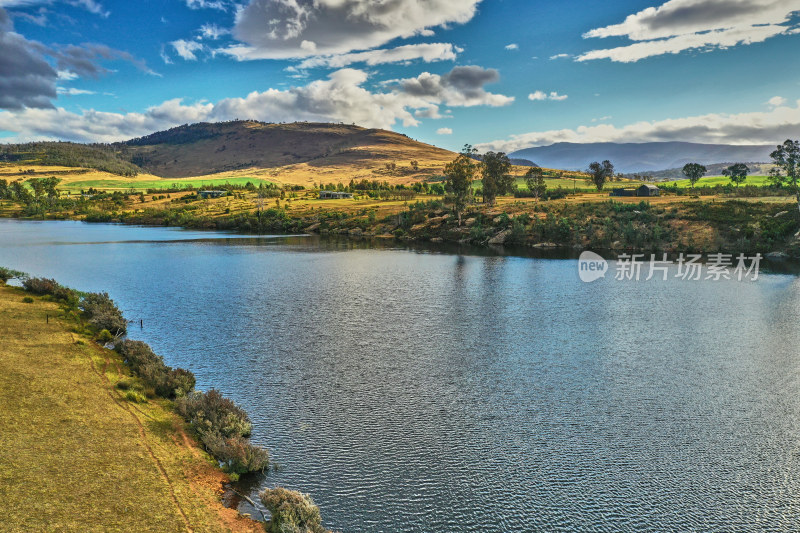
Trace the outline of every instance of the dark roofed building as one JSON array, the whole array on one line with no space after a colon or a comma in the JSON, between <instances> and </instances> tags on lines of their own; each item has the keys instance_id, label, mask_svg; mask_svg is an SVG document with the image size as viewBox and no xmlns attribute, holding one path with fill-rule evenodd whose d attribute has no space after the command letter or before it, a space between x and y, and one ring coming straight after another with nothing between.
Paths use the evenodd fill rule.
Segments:
<instances>
[{"instance_id":1,"label":"dark roofed building","mask_svg":"<svg viewBox=\"0 0 800 533\"><path fill-rule=\"evenodd\" d=\"M637 190L637 196L642 197L654 197L660 195L660 190L657 186L649 184L642 184Z\"/></svg>"},{"instance_id":2,"label":"dark roofed building","mask_svg":"<svg viewBox=\"0 0 800 533\"><path fill-rule=\"evenodd\" d=\"M335 191L320 191L319 196L320 199L353 199L353 193Z\"/></svg>"}]
</instances>

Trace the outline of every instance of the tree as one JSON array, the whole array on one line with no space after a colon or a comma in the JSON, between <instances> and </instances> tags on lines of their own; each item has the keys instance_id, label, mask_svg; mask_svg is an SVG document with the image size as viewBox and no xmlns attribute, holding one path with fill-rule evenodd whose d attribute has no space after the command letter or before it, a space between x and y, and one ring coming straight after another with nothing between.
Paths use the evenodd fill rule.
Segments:
<instances>
[{"instance_id":1,"label":"tree","mask_svg":"<svg viewBox=\"0 0 800 533\"><path fill-rule=\"evenodd\" d=\"M33 196L30 192L25 186L23 182L19 180L12 182L9 186L11 194L11 199L20 203L25 204L30 204L34 200Z\"/></svg>"},{"instance_id":2,"label":"tree","mask_svg":"<svg viewBox=\"0 0 800 533\"><path fill-rule=\"evenodd\" d=\"M505 153L501 152L494 153L490 151L483 156L481 166L482 186L484 202L490 205L494 205L497 196L510 193L514 183L514 178L510 175L511 167L511 162Z\"/></svg>"},{"instance_id":3,"label":"tree","mask_svg":"<svg viewBox=\"0 0 800 533\"><path fill-rule=\"evenodd\" d=\"M419 169L419 162L416 160L412 160L410 163L410 165L413 171L418 171Z\"/></svg>"},{"instance_id":4,"label":"tree","mask_svg":"<svg viewBox=\"0 0 800 533\"><path fill-rule=\"evenodd\" d=\"M597 162L592 162L589 166L588 172L590 175L590 180L596 187L598 191L602 191L605 184L614 174L614 165L608 160L606 160L601 163Z\"/></svg>"},{"instance_id":5,"label":"tree","mask_svg":"<svg viewBox=\"0 0 800 533\"><path fill-rule=\"evenodd\" d=\"M770 171L771 179L777 184L788 186L795 195L798 203L798 209L800 209L800 188L797 181L800 177L800 141L787 139L782 145L778 145L776 150L771 153L770 156L776 166Z\"/></svg>"},{"instance_id":6,"label":"tree","mask_svg":"<svg viewBox=\"0 0 800 533\"><path fill-rule=\"evenodd\" d=\"M530 191L537 200L546 192L546 184L544 178L543 170L539 167L532 167L525 173L525 179L528 190Z\"/></svg>"},{"instance_id":7,"label":"tree","mask_svg":"<svg viewBox=\"0 0 800 533\"><path fill-rule=\"evenodd\" d=\"M707 171L706 167L697 163L687 163L682 170L683 175L690 180L691 187L693 188L698 180L705 175Z\"/></svg>"},{"instance_id":8,"label":"tree","mask_svg":"<svg viewBox=\"0 0 800 533\"><path fill-rule=\"evenodd\" d=\"M477 166L473 157L474 153L478 151L468 144L463 148L461 153L450 163L445 166L445 190L453 204L458 217L458 224L461 225L461 217L463 209L465 208L472 194L472 183Z\"/></svg>"},{"instance_id":9,"label":"tree","mask_svg":"<svg viewBox=\"0 0 800 533\"><path fill-rule=\"evenodd\" d=\"M34 192L34 197L37 201L45 194L46 190L46 185L44 179L36 178L31 178L26 181L30 185Z\"/></svg>"},{"instance_id":10,"label":"tree","mask_svg":"<svg viewBox=\"0 0 800 533\"><path fill-rule=\"evenodd\" d=\"M736 163L722 170L722 175L728 177L732 183L738 185L746 180L748 174L750 169L743 163Z\"/></svg>"}]
</instances>

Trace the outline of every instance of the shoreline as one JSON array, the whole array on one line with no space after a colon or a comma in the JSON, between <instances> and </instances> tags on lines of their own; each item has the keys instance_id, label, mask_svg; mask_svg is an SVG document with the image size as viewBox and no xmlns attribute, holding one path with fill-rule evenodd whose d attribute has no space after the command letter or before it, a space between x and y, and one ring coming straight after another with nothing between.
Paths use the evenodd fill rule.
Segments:
<instances>
[{"instance_id":1,"label":"shoreline","mask_svg":"<svg viewBox=\"0 0 800 533\"><path fill-rule=\"evenodd\" d=\"M99 202L88 204L79 210L42 211L25 217L21 206L6 205L0 216L23 220L78 220L144 226L232 232L242 235L307 235L403 243L456 245L495 250L512 249L564 256L588 250L612 254L635 253L677 254L688 253L772 254L774 259L800 258L800 213L791 198L734 198L662 196L650 199L615 199L599 195L572 197L542 201L500 198L497 205L469 204L461 215L463 223L457 224L458 214L440 198L421 199L415 202L327 203L323 200L302 199L299 205L288 200L266 209L257 207L254 199L246 199L237 212L231 212L226 199L200 199L191 193L182 193L169 200L154 195L142 205L131 197L111 206Z\"/></svg>"},{"instance_id":2,"label":"shoreline","mask_svg":"<svg viewBox=\"0 0 800 533\"><path fill-rule=\"evenodd\" d=\"M0 284L0 321L5 347L0 350L0 361L7 379L0 379L0 395L19 399L8 403L3 417L27 422L5 422L0 446L7 455L18 457L8 467L8 482L0 492L6 503L13 504L4 520L16 531L50 528L72 530L100 527L107 530L221 531L250 532L264 531L261 524L223 505L221 498L230 479L203 450L165 399L152 398L143 403L128 401L116 384L129 377L127 366L116 352L102 347L78 329L74 318L51 298L34 296L20 288ZM81 485L70 489L91 498L64 498L52 482L61 478ZM81 455L75 455L71 435L86 434L81 440ZM35 393L23 383L36 383ZM44 508L34 502L48 501ZM121 482L109 481L118 476ZM21 382L19 376L30 376Z\"/></svg>"}]
</instances>

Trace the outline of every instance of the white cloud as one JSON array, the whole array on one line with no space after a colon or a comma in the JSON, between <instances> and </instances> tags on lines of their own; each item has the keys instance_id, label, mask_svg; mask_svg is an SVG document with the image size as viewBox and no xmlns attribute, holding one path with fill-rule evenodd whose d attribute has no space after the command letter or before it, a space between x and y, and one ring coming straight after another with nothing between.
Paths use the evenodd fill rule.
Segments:
<instances>
[{"instance_id":1,"label":"white cloud","mask_svg":"<svg viewBox=\"0 0 800 533\"><path fill-rule=\"evenodd\" d=\"M205 47L202 43L195 41L189 41L181 39L170 43L178 55L183 59L189 61L194 61L198 59L195 52L203 50ZM164 57L162 54L162 60Z\"/></svg>"},{"instance_id":2,"label":"white cloud","mask_svg":"<svg viewBox=\"0 0 800 533\"><path fill-rule=\"evenodd\" d=\"M614 117L610 116L601 116L603 117L596 118L592 118L591 121L592 122L594 123L599 122L604 122L609 120Z\"/></svg>"},{"instance_id":3,"label":"white cloud","mask_svg":"<svg viewBox=\"0 0 800 533\"><path fill-rule=\"evenodd\" d=\"M718 49L761 42L778 35L793 33L797 30L789 25L793 13L800 10L797 0L671 0L658 7L651 7L629 16L622 23L594 29L584 34L583 38L625 37L635 43L614 48L593 50L576 57L577 61L608 59L617 62L635 62L645 58L666 54L677 54L686 50L699 49L703 50Z\"/></svg>"},{"instance_id":4,"label":"white cloud","mask_svg":"<svg viewBox=\"0 0 800 533\"><path fill-rule=\"evenodd\" d=\"M77 79L79 77L76 73L69 71L64 70L60 70L58 71L57 72L57 78L58 80L62 80L69 81Z\"/></svg>"},{"instance_id":5,"label":"white cloud","mask_svg":"<svg viewBox=\"0 0 800 533\"><path fill-rule=\"evenodd\" d=\"M539 90L536 91L528 95L528 99L532 101L542 101L547 100L562 101L567 99L569 97L566 95L560 95L554 91L549 93L549 94Z\"/></svg>"},{"instance_id":6,"label":"white cloud","mask_svg":"<svg viewBox=\"0 0 800 533\"><path fill-rule=\"evenodd\" d=\"M216 40L223 36L232 33L229 29L222 28L217 25L213 23L207 23L200 26L199 32L202 38L211 39Z\"/></svg>"},{"instance_id":7,"label":"white cloud","mask_svg":"<svg viewBox=\"0 0 800 533\"><path fill-rule=\"evenodd\" d=\"M711 114L649 122L643 121L619 127L608 124L600 124L592 126L581 126L575 129L552 130L513 135L509 139L493 141L476 146L482 151L497 150L509 152L535 146L544 146L559 142L587 143L594 142L642 142L677 141L728 144L768 144L780 142L788 138L797 138L800 127L800 99L791 107L778 107L767 112L754 112L734 114Z\"/></svg>"},{"instance_id":8,"label":"white cloud","mask_svg":"<svg viewBox=\"0 0 800 533\"><path fill-rule=\"evenodd\" d=\"M451 128L443 127L444 128L440 128L435 132L439 135L451 135L453 134L453 130Z\"/></svg>"},{"instance_id":9,"label":"white cloud","mask_svg":"<svg viewBox=\"0 0 800 533\"><path fill-rule=\"evenodd\" d=\"M335 55L376 48L398 38L406 38L416 35L431 36L433 28L465 23L474 17L479 0L394 0L377 2L373 0L251 0L247 5L237 10L233 36L242 43L220 50L241 59L288 58L302 58L317 55Z\"/></svg>"},{"instance_id":10,"label":"white cloud","mask_svg":"<svg viewBox=\"0 0 800 533\"><path fill-rule=\"evenodd\" d=\"M327 79L314 81L306 85L283 90L269 89L263 92L253 92L242 98L226 98L215 103L199 102L188 104L179 99L170 100L140 113L115 113L87 110L77 113L60 108L39 109L23 108L12 111L0 111L0 131L17 132L14 140L55 139L98 142L111 142L144 135L185 123L229 120L235 118L246 118L272 122L310 121L355 123L367 127L390 128L399 121L405 126L419 125L418 117L442 118L438 105L481 105L492 105L507 97L484 92L481 85L487 80L496 79L496 72L473 67L458 67L444 76L429 75L434 92L413 92L419 86L405 83L416 79L400 80L387 92L370 92L362 86L369 80L366 72L353 69L343 69L331 73Z\"/></svg>"},{"instance_id":11,"label":"white cloud","mask_svg":"<svg viewBox=\"0 0 800 533\"><path fill-rule=\"evenodd\" d=\"M74 6L79 6L84 8L88 11L94 14L107 18L110 14L110 12L104 9L102 5L94 0L68 0L68 3Z\"/></svg>"},{"instance_id":12,"label":"white cloud","mask_svg":"<svg viewBox=\"0 0 800 533\"><path fill-rule=\"evenodd\" d=\"M449 43L425 43L421 44L404 45L389 49L382 49L329 56L319 56L306 59L291 70L300 70L318 67L342 68L355 63L364 63L370 66L382 64L408 62L419 59L427 63L442 61L452 61L457 58L457 54L464 50Z\"/></svg>"},{"instance_id":13,"label":"white cloud","mask_svg":"<svg viewBox=\"0 0 800 533\"><path fill-rule=\"evenodd\" d=\"M551 60L563 59L571 57L570 56L570 55L566 53L558 53L560 54L553 55L548 58Z\"/></svg>"},{"instance_id":14,"label":"white cloud","mask_svg":"<svg viewBox=\"0 0 800 533\"><path fill-rule=\"evenodd\" d=\"M222 0L186 0L187 6L192 9L210 9L227 10L229 2Z\"/></svg>"},{"instance_id":15,"label":"white cloud","mask_svg":"<svg viewBox=\"0 0 800 533\"><path fill-rule=\"evenodd\" d=\"M513 43L505 46L505 49L508 50L518 50L519 48L518 44L514 43Z\"/></svg>"},{"instance_id":16,"label":"white cloud","mask_svg":"<svg viewBox=\"0 0 800 533\"><path fill-rule=\"evenodd\" d=\"M85 95L90 95L97 94L95 91L72 88L57 87L57 94L70 96Z\"/></svg>"},{"instance_id":17,"label":"white cloud","mask_svg":"<svg viewBox=\"0 0 800 533\"><path fill-rule=\"evenodd\" d=\"M776 107L782 106L787 103L787 102L786 98L780 96L776 96L771 98L767 101L767 104L771 106Z\"/></svg>"}]
</instances>

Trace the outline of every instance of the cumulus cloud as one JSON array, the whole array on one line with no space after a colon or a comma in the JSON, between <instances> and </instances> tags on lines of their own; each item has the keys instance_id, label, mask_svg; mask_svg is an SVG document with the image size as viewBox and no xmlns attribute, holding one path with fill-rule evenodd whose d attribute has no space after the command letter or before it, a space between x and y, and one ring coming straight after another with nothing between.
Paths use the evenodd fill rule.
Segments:
<instances>
[{"instance_id":1,"label":"cumulus cloud","mask_svg":"<svg viewBox=\"0 0 800 533\"><path fill-rule=\"evenodd\" d=\"M172 42L170 44L178 55L183 59L189 61L196 61L197 57L195 53L204 49L205 47L202 43L195 41L190 41L180 39Z\"/></svg>"},{"instance_id":2,"label":"cumulus cloud","mask_svg":"<svg viewBox=\"0 0 800 533\"><path fill-rule=\"evenodd\" d=\"M443 76L429 75L423 79L427 84L416 79L398 80L384 92L371 92L362 86L369 80L365 71L347 68L333 72L327 78L285 90L271 89L261 92L253 92L241 98L227 98L214 103L205 102L185 103L179 99L166 101L141 113L112 113L89 110L76 113L62 109L23 109L0 112L0 129L17 133L15 140L58 139L92 142L111 142L139 136L185 123L246 118L273 122L309 121L354 123L367 127L388 129L398 122L406 126L417 126L421 117L444 118L439 112L439 105L478 105L481 100L487 105L493 105L508 98L482 91L481 80L496 80L496 73L475 67L460 67Z\"/></svg>"},{"instance_id":3,"label":"cumulus cloud","mask_svg":"<svg viewBox=\"0 0 800 533\"><path fill-rule=\"evenodd\" d=\"M300 70L318 67L343 68L355 63L363 63L370 66L391 63L403 63L418 59L428 63L442 61L451 61L457 59L457 54L464 50L449 43L424 43L418 44L404 45L389 49L381 49L329 56L319 56L305 59L292 70Z\"/></svg>"},{"instance_id":4,"label":"cumulus cloud","mask_svg":"<svg viewBox=\"0 0 800 533\"><path fill-rule=\"evenodd\" d=\"M6 11L0 7L0 64L0 109L19 109L24 107L41 108L52 107L51 100L56 97L56 81L58 74L43 56L43 46L35 41L30 41L16 33Z\"/></svg>"},{"instance_id":5,"label":"cumulus cloud","mask_svg":"<svg viewBox=\"0 0 800 533\"><path fill-rule=\"evenodd\" d=\"M443 103L449 106L458 107L470 107L480 105L496 107L509 105L514 101L514 97L491 93L485 90L484 85L499 81L499 73L494 69L487 69L477 66L462 66L453 68L448 74L441 75L424 72L416 77L401 80L397 82L403 93L434 103Z\"/></svg>"},{"instance_id":6,"label":"cumulus cloud","mask_svg":"<svg viewBox=\"0 0 800 533\"><path fill-rule=\"evenodd\" d=\"M451 135L453 134L453 130L451 128L443 127L444 128L440 128L435 132L439 135Z\"/></svg>"},{"instance_id":7,"label":"cumulus cloud","mask_svg":"<svg viewBox=\"0 0 800 533\"><path fill-rule=\"evenodd\" d=\"M433 28L466 22L474 17L479 0L396 0L377 2L373 0L252 0L237 11L233 35L241 43L221 50L240 59L289 58L302 58L320 55L335 55L376 48L396 38L406 38L416 35L431 36Z\"/></svg>"},{"instance_id":8,"label":"cumulus cloud","mask_svg":"<svg viewBox=\"0 0 800 533\"><path fill-rule=\"evenodd\" d=\"M594 29L584 34L584 38L624 37L635 43L614 48L593 50L576 57L577 61L608 59L617 62L634 62L657 55L674 54L693 49L721 49L738 45L762 42L777 35L794 33L797 29L790 24L793 14L800 9L797 0L671 0L658 7L651 7L629 16L622 23Z\"/></svg>"},{"instance_id":9,"label":"cumulus cloud","mask_svg":"<svg viewBox=\"0 0 800 533\"><path fill-rule=\"evenodd\" d=\"M545 146L560 142L586 143L595 142L644 142L677 141L728 144L770 144L779 142L787 138L796 138L800 127L800 99L793 107L779 106L767 112L754 112L734 114L710 114L650 122L644 121L618 127L608 124L600 124L592 126L581 126L575 129L552 130L513 135L509 139L493 141L477 146L480 150L499 150L510 152L534 146Z\"/></svg>"},{"instance_id":10,"label":"cumulus cloud","mask_svg":"<svg viewBox=\"0 0 800 533\"><path fill-rule=\"evenodd\" d=\"M514 43L512 43L505 46L506 51L507 50L518 50L519 48L518 44Z\"/></svg>"},{"instance_id":11,"label":"cumulus cloud","mask_svg":"<svg viewBox=\"0 0 800 533\"><path fill-rule=\"evenodd\" d=\"M532 101L542 101L547 100L562 101L567 99L569 95L561 95L554 91L550 92L549 94L539 90L536 91L528 95L528 99Z\"/></svg>"}]
</instances>

